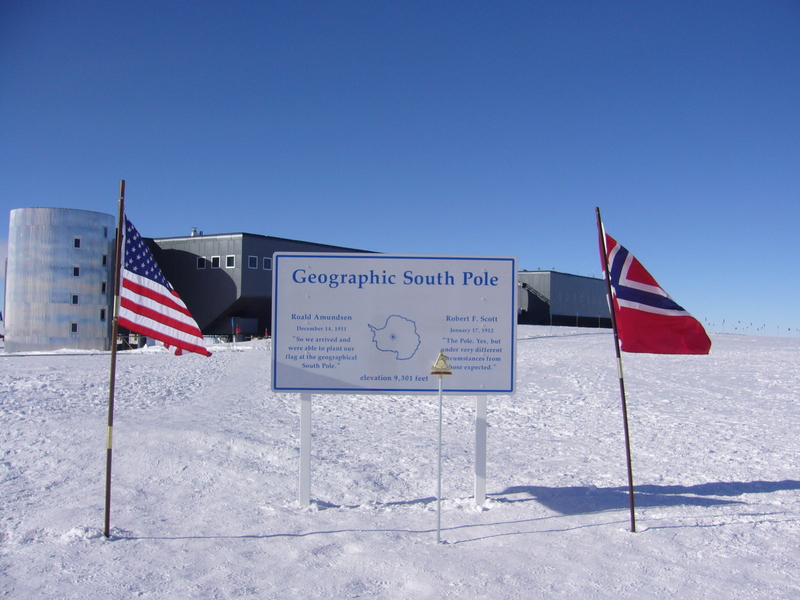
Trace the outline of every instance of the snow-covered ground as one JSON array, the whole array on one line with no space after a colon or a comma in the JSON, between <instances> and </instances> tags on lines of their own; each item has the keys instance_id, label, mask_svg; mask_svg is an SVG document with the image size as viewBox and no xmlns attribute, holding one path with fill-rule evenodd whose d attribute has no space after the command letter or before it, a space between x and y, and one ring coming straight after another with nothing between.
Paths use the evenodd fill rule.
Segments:
<instances>
[{"instance_id":1,"label":"snow-covered ground","mask_svg":"<svg viewBox=\"0 0 800 600\"><path fill-rule=\"evenodd\" d=\"M298 506L299 396L270 392L269 345L266 341L212 348L213 357L173 356L159 348L119 354L114 435L112 537L102 536L109 359L108 354L0 355L0 596L14 598L472 598L800 598L800 339L715 335L711 355L703 357L624 355L636 490L638 533L630 533L621 410L612 339L607 331L522 326L518 329L518 393L488 398L488 503L477 509L472 499L474 398L444 398L442 544L436 545L436 396L317 396L313 398L312 506Z\"/></svg>"}]
</instances>

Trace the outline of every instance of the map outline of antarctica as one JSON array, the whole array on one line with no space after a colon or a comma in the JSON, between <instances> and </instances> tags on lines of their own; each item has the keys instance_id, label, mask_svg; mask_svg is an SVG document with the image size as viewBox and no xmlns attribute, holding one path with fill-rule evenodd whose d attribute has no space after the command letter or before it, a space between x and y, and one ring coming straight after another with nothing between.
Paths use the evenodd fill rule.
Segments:
<instances>
[{"instance_id":1,"label":"map outline of antarctica","mask_svg":"<svg viewBox=\"0 0 800 600\"><path fill-rule=\"evenodd\" d=\"M373 334L372 340L379 351L395 353L395 360L409 360L415 355L421 343L421 339L417 331L416 322L400 315L390 315L382 328L367 324Z\"/></svg>"}]
</instances>

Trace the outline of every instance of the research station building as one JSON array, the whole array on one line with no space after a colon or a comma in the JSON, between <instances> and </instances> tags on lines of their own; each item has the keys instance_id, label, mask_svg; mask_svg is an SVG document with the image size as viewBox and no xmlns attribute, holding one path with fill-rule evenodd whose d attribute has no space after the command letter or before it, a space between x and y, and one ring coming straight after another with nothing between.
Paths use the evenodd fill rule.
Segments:
<instances>
[{"instance_id":1,"label":"research station building","mask_svg":"<svg viewBox=\"0 0 800 600\"><path fill-rule=\"evenodd\" d=\"M603 279L551 271L518 271L518 323L523 324L549 325L611 328L610 313L606 295L606 285Z\"/></svg>"},{"instance_id":2,"label":"research station building","mask_svg":"<svg viewBox=\"0 0 800 600\"><path fill-rule=\"evenodd\" d=\"M90 211L60 208L25 208L12 210L10 214L5 293L5 352L53 351L58 349L89 350L110 350L111 308L113 298L113 262L116 222L112 215Z\"/></svg>"},{"instance_id":3,"label":"research station building","mask_svg":"<svg viewBox=\"0 0 800 600\"><path fill-rule=\"evenodd\" d=\"M204 335L219 335L264 336L271 330L272 256L274 252L367 252L362 250L247 233L205 235L193 229L191 236L146 240L165 276L182 298Z\"/></svg>"},{"instance_id":4,"label":"research station building","mask_svg":"<svg viewBox=\"0 0 800 600\"><path fill-rule=\"evenodd\" d=\"M81 350L110 350L116 220L112 215L84 210L57 208L25 208L11 210L5 296L5 351L9 353L66 349ZM370 251L248 233L204 235L194 229L189 236L153 239L144 237L162 271L183 300L205 336L262 337L271 332L272 257L275 252L361 253ZM519 271L518 276L518 323L593 327L611 327L604 280L553 271Z\"/></svg>"}]
</instances>

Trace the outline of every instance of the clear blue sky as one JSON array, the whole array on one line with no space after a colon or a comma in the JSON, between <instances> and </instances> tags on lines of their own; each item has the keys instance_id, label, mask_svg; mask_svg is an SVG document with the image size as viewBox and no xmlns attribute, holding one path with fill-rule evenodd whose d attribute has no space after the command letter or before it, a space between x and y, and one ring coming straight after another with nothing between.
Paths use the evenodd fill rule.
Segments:
<instances>
[{"instance_id":1,"label":"clear blue sky","mask_svg":"<svg viewBox=\"0 0 800 600\"><path fill-rule=\"evenodd\" d=\"M127 214L145 237L187 235L193 226L207 233L249 232L393 253L517 256L520 267L600 276L594 208L600 206L608 232L634 253L676 300L715 331L741 324L773 333L800 325L800 1L583 2L300 2L80 1L0 0L0 247L5 251L10 209L37 206L70 207L116 214L119 180L127 180Z\"/></svg>"}]
</instances>

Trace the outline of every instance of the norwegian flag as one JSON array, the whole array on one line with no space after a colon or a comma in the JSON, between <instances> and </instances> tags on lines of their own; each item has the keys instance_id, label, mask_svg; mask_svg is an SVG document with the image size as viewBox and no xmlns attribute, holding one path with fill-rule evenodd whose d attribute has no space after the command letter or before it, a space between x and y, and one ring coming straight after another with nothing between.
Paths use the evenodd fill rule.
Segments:
<instances>
[{"instance_id":1,"label":"norwegian flag","mask_svg":"<svg viewBox=\"0 0 800 600\"><path fill-rule=\"evenodd\" d=\"M206 348L201 331L183 302L166 279L151 252L132 223L126 217L122 243L123 249L123 259L118 324L132 331L162 342L168 349L172 349L176 355L181 355L183 350L208 356L212 355Z\"/></svg>"},{"instance_id":2,"label":"norwegian flag","mask_svg":"<svg viewBox=\"0 0 800 600\"><path fill-rule=\"evenodd\" d=\"M711 342L700 322L672 299L633 255L606 233L606 251L616 320L617 332L623 351L633 353L676 354L709 354ZM601 247L601 259L605 255Z\"/></svg>"}]
</instances>

